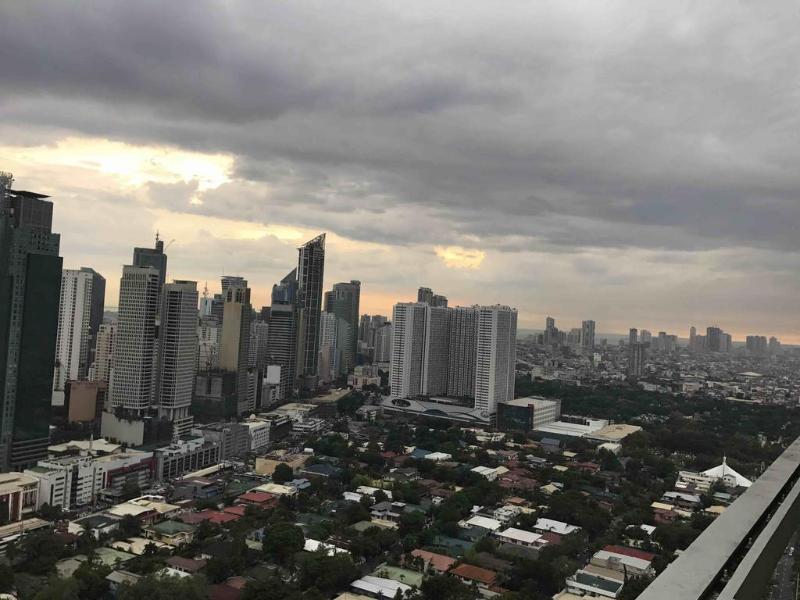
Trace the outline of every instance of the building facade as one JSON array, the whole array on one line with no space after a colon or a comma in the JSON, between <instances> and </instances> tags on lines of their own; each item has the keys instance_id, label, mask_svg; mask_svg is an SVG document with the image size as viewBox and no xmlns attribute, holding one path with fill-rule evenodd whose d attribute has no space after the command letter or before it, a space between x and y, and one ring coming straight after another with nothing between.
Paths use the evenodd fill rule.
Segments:
<instances>
[{"instance_id":1,"label":"building facade","mask_svg":"<svg viewBox=\"0 0 800 600\"><path fill-rule=\"evenodd\" d=\"M32 465L47 452L52 394L52 377L54 373L62 261L59 255L60 236L52 231L53 204L44 195L10 189L14 178L10 174L0 173L0 417L0 469L21 469Z\"/></svg>"}]
</instances>

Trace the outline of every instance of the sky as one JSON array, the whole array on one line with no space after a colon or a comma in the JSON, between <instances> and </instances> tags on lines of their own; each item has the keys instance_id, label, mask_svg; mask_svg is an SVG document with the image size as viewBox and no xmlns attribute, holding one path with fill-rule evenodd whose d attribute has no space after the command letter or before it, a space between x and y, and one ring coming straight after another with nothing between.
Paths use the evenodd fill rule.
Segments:
<instances>
[{"instance_id":1,"label":"sky","mask_svg":"<svg viewBox=\"0 0 800 600\"><path fill-rule=\"evenodd\" d=\"M108 279L107 306L116 306L122 264L130 263L133 246L151 245L157 230L169 246L169 278L196 280L215 292L221 273L248 277L256 306L268 304L268 292L295 264L299 244L327 231L326 284L353 279L362 281L362 313L390 314L393 302L413 299L422 284L460 304L507 304L518 308L521 328L541 328L548 314L565 330L594 318L599 332L624 332L631 326L687 336L689 326L719 325L741 339L745 334L776 335L786 342L800 343L797 306L800 289L800 143L800 14L794 2L617 0L395 1L105 1L73 2L0 2L0 170L14 172L17 187L52 195L65 268L93 267Z\"/></svg>"}]
</instances>

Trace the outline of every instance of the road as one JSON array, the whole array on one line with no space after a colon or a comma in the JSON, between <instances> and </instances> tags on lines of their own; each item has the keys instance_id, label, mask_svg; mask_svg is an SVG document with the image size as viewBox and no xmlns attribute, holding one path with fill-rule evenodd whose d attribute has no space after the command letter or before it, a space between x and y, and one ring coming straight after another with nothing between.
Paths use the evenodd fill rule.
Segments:
<instances>
[{"instance_id":1,"label":"road","mask_svg":"<svg viewBox=\"0 0 800 600\"><path fill-rule=\"evenodd\" d=\"M796 600L797 583L794 568L797 555L798 534L796 533L791 539L787 548L777 565L772 580L769 592L767 596L767 600Z\"/></svg>"}]
</instances>

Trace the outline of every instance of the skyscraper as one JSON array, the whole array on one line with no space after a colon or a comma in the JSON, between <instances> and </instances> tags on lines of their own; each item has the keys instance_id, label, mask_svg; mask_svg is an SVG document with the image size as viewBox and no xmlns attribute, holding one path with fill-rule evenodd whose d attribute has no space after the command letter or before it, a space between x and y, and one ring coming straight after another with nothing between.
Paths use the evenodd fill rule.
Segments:
<instances>
[{"instance_id":1,"label":"skyscraper","mask_svg":"<svg viewBox=\"0 0 800 600\"><path fill-rule=\"evenodd\" d=\"M319 348L319 329L323 291L322 291L324 272L325 250L325 234L321 234L298 249L297 285L297 377L301 389L312 389L316 388L317 367Z\"/></svg>"},{"instance_id":2,"label":"skyscraper","mask_svg":"<svg viewBox=\"0 0 800 600\"><path fill-rule=\"evenodd\" d=\"M516 329L516 310L503 306L482 306L449 308L432 306L426 303L397 303L393 311L390 380L392 398L411 398L419 396L445 396L474 400L474 407L480 409L488 420L494 413L497 402L513 399L514 388Z\"/></svg>"},{"instance_id":3,"label":"skyscraper","mask_svg":"<svg viewBox=\"0 0 800 600\"><path fill-rule=\"evenodd\" d=\"M296 268L282 279L280 283L273 286L271 301L270 316L267 343L267 360L268 366L276 366L280 369L279 399L287 399L293 395L296 381L295 377L297 362L296 358L297 342L297 310L296 306L297 288Z\"/></svg>"},{"instance_id":4,"label":"skyscraper","mask_svg":"<svg viewBox=\"0 0 800 600\"><path fill-rule=\"evenodd\" d=\"M691 325L689 333L689 351L697 351L697 337L696 328Z\"/></svg>"},{"instance_id":5,"label":"skyscraper","mask_svg":"<svg viewBox=\"0 0 800 600\"><path fill-rule=\"evenodd\" d=\"M164 285L159 338L159 362L155 398L159 416L173 422L173 440L190 433L193 422L190 410L197 369L198 335L197 329L198 319L198 294L196 281L175 281Z\"/></svg>"},{"instance_id":6,"label":"skyscraper","mask_svg":"<svg viewBox=\"0 0 800 600\"><path fill-rule=\"evenodd\" d=\"M723 333L719 327L713 326L707 328L706 335L706 347L709 352L718 352L722 351L723 341L722 337Z\"/></svg>"},{"instance_id":7,"label":"skyscraper","mask_svg":"<svg viewBox=\"0 0 800 600\"><path fill-rule=\"evenodd\" d=\"M448 305L448 298L442 295L435 294L431 288L423 287L418 288L418 302L425 303L435 307L439 307L446 308Z\"/></svg>"},{"instance_id":8,"label":"skyscraper","mask_svg":"<svg viewBox=\"0 0 800 600\"><path fill-rule=\"evenodd\" d=\"M652 335L650 331L648 330L643 329L640 333L640 339L641 343L645 344L649 344L651 343Z\"/></svg>"},{"instance_id":9,"label":"skyscraper","mask_svg":"<svg viewBox=\"0 0 800 600\"><path fill-rule=\"evenodd\" d=\"M109 384L113 364L114 342L117 325L114 323L103 323L99 326L96 340L94 356L94 361L90 375L90 379L94 381L101 381Z\"/></svg>"},{"instance_id":10,"label":"skyscraper","mask_svg":"<svg viewBox=\"0 0 800 600\"><path fill-rule=\"evenodd\" d=\"M546 319L545 328L544 332L543 337L544 344L549 345L557 342L557 331L554 318L548 316Z\"/></svg>"},{"instance_id":11,"label":"skyscraper","mask_svg":"<svg viewBox=\"0 0 800 600\"><path fill-rule=\"evenodd\" d=\"M477 327L476 344L477 348L475 388L475 408L481 409L488 416L495 415L498 402L505 402L514 399L516 352L517 311L507 306L494 305L477 307Z\"/></svg>"},{"instance_id":12,"label":"skyscraper","mask_svg":"<svg viewBox=\"0 0 800 600\"><path fill-rule=\"evenodd\" d=\"M84 267L79 270L63 270L59 306L59 315L53 383L52 404L56 406L63 406L66 381L72 380L85 380L94 359L97 332L103 317L105 290L105 279L92 269Z\"/></svg>"},{"instance_id":13,"label":"skyscraper","mask_svg":"<svg viewBox=\"0 0 800 600\"><path fill-rule=\"evenodd\" d=\"M630 328L629 333L629 337L628 342L631 346L636 343L638 342L638 330L635 328Z\"/></svg>"},{"instance_id":14,"label":"skyscraper","mask_svg":"<svg viewBox=\"0 0 800 600\"><path fill-rule=\"evenodd\" d=\"M448 396L459 398L474 398L475 390L476 343L477 327L477 312L475 307L453 307L450 311L449 350L448 383L447 388Z\"/></svg>"},{"instance_id":15,"label":"skyscraper","mask_svg":"<svg viewBox=\"0 0 800 600\"><path fill-rule=\"evenodd\" d=\"M425 329L423 347L422 378L421 393L425 396L438 396L447 394L448 384L449 351L450 333L450 310L445 307L426 305L425 310Z\"/></svg>"},{"instance_id":16,"label":"skyscraper","mask_svg":"<svg viewBox=\"0 0 800 600\"><path fill-rule=\"evenodd\" d=\"M375 352L374 359L375 363L391 363L392 341L392 323L386 322L379 327L375 328L374 343Z\"/></svg>"},{"instance_id":17,"label":"skyscraper","mask_svg":"<svg viewBox=\"0 0 800 600\"><path fill-rule=\"evenodd\" d=\"M641 377L643 374L645 358L645 345L640 342L635 342L629 345L629 375L633 377Z\"/></svg>"},{"instance_id":18,"label":"skyscraper","mask_svg":"<svg viewBox=\"0 0 800 600\"><path fill-rule=\"evenodd\" d=\"M337 345L342 351L341 361L337 375L346 374L355 367L358 347L359 315L360 289L360 281L353 280L345 283L337 283L333 285L330 303L330 312L347 324L346 331L342 331L346 337L338 339Z\"/></svg>"},{"instance_id":19,"label":"skyscraper","mask_svg":"<svg viewBox=\"0 0 800 600\"><path fill-rule=\"evenodd\" d=\"M219 368L225 371L237 373L237 393L238 399L237 414L244 414L255 409L248 394L248 372L250 333L250 328L252 316L252 308L250 302L250 290L247 286L247 282L243 280L233 285L229 286L226 290L222 331L219 349Z\"/></svg>"},{"instance_id":20,"label":"skyscraper","mask_svg":"<svg viewBox=\"0 0 800 600\"><path fill-rule=\"evenodd\" d=\"M149 410L154 395L156 343L156 316L159 304L160 274L158 269L150 266L140 267L128 265L124 266L120 286L117 330L114 341L113 366L110 388L110 401L113 408L123 409L131 415L142 416Z\"/></svg>"},{"instance_id":21,"label":"skyscraper","mask_svg":"<svg viewBox=\"0 0 800 600\"><path fill-rule=\"evenodd\" d=\"M591 350L595 348L595 322L592 320L583 320L580 335L580 345L582 349Z\"/></svg>"},{"instance_id":22,"label":"skyscraper","mask_svg":"<svg viewBox=\"0 0 800 600\"><path fill-rule=\"evenodd\" d=\"M158 285L158 297L160 295L166 280L167 268L167 256L164 252L164 243L159 238L158 234L156 234L155 248L134 247L133 261L132 265L136 267L151 267L157 270L159 274Z\"/></svg>"},{"instance_id":23,"label":"skyscraper","mask_svg":"<svg viewBox=\"0 0 800 600\"><path fill-rule=\"evenodd\" d=\"M399 303L394 306L392 322L392 345L390 375L391 397L396 398L404 398L420 396L422 392L422 381L426 309L429 305L422 303Z\"/></svg>"},{"instance_id":24,"label":"skyscraper","mask_svg":"<svg viewBox=\"0 0 800 600\"><path fill-rule=\"evenodd\" d=\"M320 356L318 366L320 382L327 383L334 381L341 375L346 372L342 367L343 357L345 352L341 345L348 343L351 336L350 324L333 313L323 311L321 315L320 334Z\"/></svg>"},{"instance_id":25,"label":"skyscraper","mask_svg":"<svg viewBox=\"0 0 800 600\"><path fill-rule=\"evenodd\" d=\"M45 199L45 195L11 189L13 178L11 174L0 173L0 300L0 404L0 470L21 470L45 456L48 443L53 372L54 368L62 262L59 253L60 236L52 231L53 204Z\"/></svg>"}]
</instances>

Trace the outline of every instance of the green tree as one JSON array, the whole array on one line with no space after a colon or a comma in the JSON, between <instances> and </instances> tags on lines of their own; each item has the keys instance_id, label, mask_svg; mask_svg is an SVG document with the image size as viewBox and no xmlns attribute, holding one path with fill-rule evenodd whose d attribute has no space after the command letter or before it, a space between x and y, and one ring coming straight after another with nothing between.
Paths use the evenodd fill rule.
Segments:
<instances>
[{"instance_id":1,"label":"green tree","mask_svg":"<svg viewBox=\"0 0 800 600\"><path fill-rule=\"evenodd\" d=\"M280 522L267 529L265 537L262 543L263 551L265 555L276 560L281 563L286 563L290 557L303 549L305 540L302 530L298 527L290 523L284 522Z\"/></svg>"},{"instance_id":2,"label":"green tree","mask_svg":"<svg viewBox=\"0 0 800 600\"><path fill-rule=\"evenodd\" d=\"M78 585L79 593L81 599L92 600L97 600L103 597L107 592L109 587L109 583L105 578L111 572L111 568L92 561L84 561L72 575Z\"/></svg>"},{"instance_id":3,"label":"green tree","mask_svg":"<svg viewBox=\"0 0 800 600\"><path fill-rule=\"evenodd\" d=\"M416 597L419 600L439 600L445 598L449 600L473 600L476 596L472 589L454 577L443 575L435 575L424 580Z\"/></svg>"},{"instance_id":4,"label":"green tree","mask_svg":"<svg viewBox=\"0 0 800 600\"><path fill-rule=\"evenodd\" d=\"M294 478L294 473L291 467L284 463L279 463L275 468L272 476L272 480L276 483L281 484Z\"/></svg>"},{"instance_id":5,"label":"green tree","mask_svg":"<svg viewBox=\"0 0 800 600\"><path fill-rule=\"evenodd\" d=\"M46 585L34 596L33 600L81 600L78 582L74 579L62 579L56 576L51 576L48 580Z\"/></svg>"},{"instance_id":6,"label":"green tree","mask_svg":"<svg viewBox=\"0 0 800 600\"><path fill-rule=\"evenodd\" d=\"M14 569L9 565L5 563L0 563L0 593L11 591L14 587L14 579L15 581Z\"/></svg>"},{"instance_id":7,"label":"green tree","mask_svg":"<svg viewBox=\"0 0 800 600\"><path fill-rule=\"evenodd\" d=\"M193 577L188 578L168 577L161 577L150 575L140 579L134 584L121 584L117 596L118 600L173 600L177 598L181 600L205 600L209 599L207 583L201 578Z\"/></svg>"},{"instance_id":8,"label":"green tree","mask_svg":"<svg viewBox=\"0 0 800 600\"><path fill-rule=\"evenodd\" d=\"M354 564L350 556L341 554L332 556L328 556L321 552L314 553L303 553L298 561L299 571L299 581L301 589L316 588L325 595L330 595L336 591L345 588L353 581L360 576L360 572Z\"/></svg>"}]
</instances>

